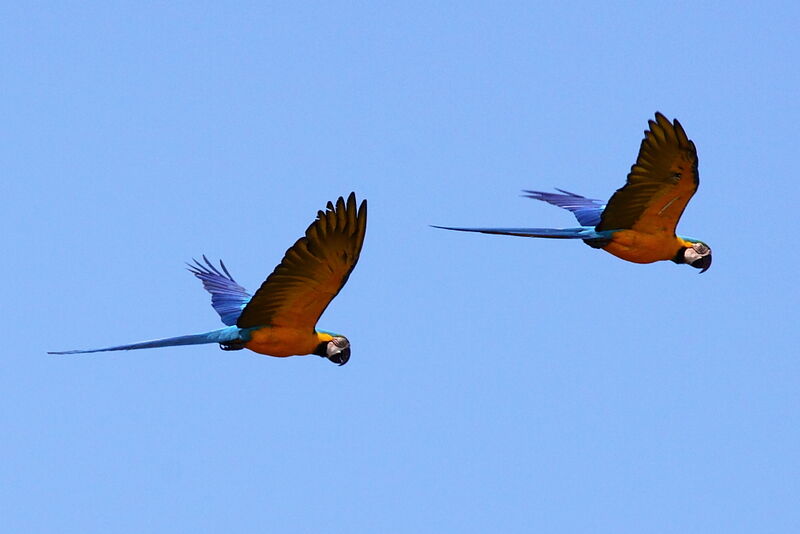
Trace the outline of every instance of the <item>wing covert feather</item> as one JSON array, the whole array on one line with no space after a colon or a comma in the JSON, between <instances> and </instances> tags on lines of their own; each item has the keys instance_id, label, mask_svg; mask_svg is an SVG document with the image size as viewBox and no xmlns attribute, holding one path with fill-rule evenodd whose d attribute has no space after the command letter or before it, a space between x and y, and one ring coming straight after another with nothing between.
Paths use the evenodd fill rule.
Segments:
<instances>
[{"instance_id":1,"label":"wing covert feather","mask_svg":"<svg viewBox=\"0 0 800 534\"><path fill-rule=\"evenodd\" d=\"M282 261L267 278L241 313L236 325L243 328L278 325L313 330L318 320L332 299L337 295L348 279L359 258L366 230L367 204L365 199L357 208L354 193L350 193L346 203L341 196L335 204L328 202L326 211L319 211L316 219L307 229L305 235L287 250Z\"/></svg>"},{"instance_id":2,"label":"wing covert feather","mask_svg":"<svg viewBox=\"0 0 800 534\"><path fill-rule=\"evenodd\" d=\"M649 127L642 142L636 163L632 166L625 185L614 193L602 215L596 230L632 229L651 234L666 233L674 235L677 224L687 204L697 189L699 183L698 162L695 144L688 138L677 118L671 123L663 114L656 112L655 121L649 120Z\"/></svg>"}]
</instances>

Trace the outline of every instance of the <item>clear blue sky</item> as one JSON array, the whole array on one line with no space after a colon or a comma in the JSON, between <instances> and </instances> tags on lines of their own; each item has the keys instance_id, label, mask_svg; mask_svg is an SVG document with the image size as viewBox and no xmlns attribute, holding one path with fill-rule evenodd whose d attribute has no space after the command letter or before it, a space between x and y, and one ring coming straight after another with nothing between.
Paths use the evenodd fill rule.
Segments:
<instances>
[{"instance_id":1,"label":"clear blue sky","mask_svg":"<svg viewBox=\"0 0 800 534\"><path fill-rule=\"evenodd\" d=\"M400 532L787 533L800 531L800 353L797 238L800 11L794 2L563 4L535 8L528 3L279 3L41 3L0 6L0 117L3 343L0 377L0 523L4 532L44 533L239 532ZM339 368L316 357L278 359L204 346L68 357L47 356L44 351L102 346L213 329L220 324L201 285L182 267L191 257L223 258L241 285L255 289L328 200L353 191L369 200L370 218L362 260L319 326L347 334L354 347L349 365ZM464 234L434 230L427 225L570 226L570 214L518 195L521 188L561 188L604 199L624 183L648 120L656 110L680 119L699 151L701 185L678 230L711 243L715 263L707 274L670 263L633 265L578 243Z\"/></svg>"}]
</instances>

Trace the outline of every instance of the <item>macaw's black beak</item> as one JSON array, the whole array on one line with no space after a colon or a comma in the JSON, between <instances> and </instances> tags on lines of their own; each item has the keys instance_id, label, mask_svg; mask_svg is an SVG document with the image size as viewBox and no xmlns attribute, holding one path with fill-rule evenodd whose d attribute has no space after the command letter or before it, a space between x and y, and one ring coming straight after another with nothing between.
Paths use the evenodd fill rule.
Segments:
<instances>
[{"instance_id":1,"label":"macaw's black beak","mask_svg":"<svg viewBox=\"0 0 800 534\"><path fill-rule=\"evenodd\" d=\"M341 366L345 364L349 361L351 350L348 346L341 351L333 354L328 357L330 361L337 364Z\"/></svg>"},{"instance_id":2,"label":"macaw's black beak","mask_svg":"<svg viewBox=\"0 0 800 534\"><path fill-rule=\"evenodd\" d=\"M693 263L692 262L692 266L696 268L701 269L699 274L706 272L710 267L712 263L712 257L710 252L709 254L700 258Z\"/></svg>"}]
</instances>

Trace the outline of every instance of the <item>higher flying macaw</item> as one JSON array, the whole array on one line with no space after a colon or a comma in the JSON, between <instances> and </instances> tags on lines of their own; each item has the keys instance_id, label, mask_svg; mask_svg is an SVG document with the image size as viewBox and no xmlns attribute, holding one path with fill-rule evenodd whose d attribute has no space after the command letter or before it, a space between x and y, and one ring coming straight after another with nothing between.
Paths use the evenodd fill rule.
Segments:
<instances>
[{"instance_id":1,"label":"higher flying macaw","mask_svg":"<svg viewBox=\"0 0 800 534\"><path fill-rule=\"evenodd\" d=\"M196 261L189 269L212 295L212 305L227 327L209 332L91 350L77 350L49 353L54 354L71 354L211 343L219 343L222 350L238 350L246 348L258 353L278 357L315 354L340 365L347 363L351 352L349 341L345 336L314 328L320 316L347 281L358 260L365 235L367 218L366 199L357 208L355 194L351 192L346 203L340 196L335 205L328 201L326 212L319 211L317 218L295 244L287 250L282 261L266 279L253 297L234 280L222 262L219 270L204 257L205 265Z\"/></svg>"},{"instance_id":2,"label":"higher flying macaw","mask_svg":"<svg viewBox=\"0 0 800 534\"><path fill-rule=\"evenodd\" d=\"M686 263L705 272L712 263L711 248L705 243L693 238L677 236L675 232L676 226L687 204L697 189L699 180L696 148L676 118L672 123L657 111L642 142L636 163L632 166L625 185L616 191L607 204L559 189L559 194L525 190L527 197L544 201L571 211L579 221L580 227L560 229L542 228L463 228L435 226L443 229L506 235L568 239L581 239L592 248L600 248L622 259L636 263L649 263L668 259L679 264Z\"/></svg>"}]
</instances>

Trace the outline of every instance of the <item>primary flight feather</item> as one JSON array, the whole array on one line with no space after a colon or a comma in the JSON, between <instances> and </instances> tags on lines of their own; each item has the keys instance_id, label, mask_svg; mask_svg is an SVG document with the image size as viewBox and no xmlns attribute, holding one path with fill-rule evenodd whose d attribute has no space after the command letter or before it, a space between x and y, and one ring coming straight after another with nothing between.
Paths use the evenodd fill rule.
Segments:
<instances>
[{"instance_id":1,"label":"primary flight feather","mask_svg":"<svg viewBox=\"0 0 800 534\"><path fill-rule=\"evenodd\" d=\"M203 255L204 263L196 261L188 268L211 294L213 307L227 327L209 332L97 349L54 352L49 354L73 354L210 343L219 343L222 350L237 350L246 348L258 353L279 357L296 355L315 354L340 365L346 364L350 356L350 344L345 336L316 329L316 323L328 305L346 283L359 258L366 232L367 212L366 199L357 207L355 194L351 192L346 202L341 196L335 204L328 202L326 211L319 211L316 219L297 242L287 250L281 262L252 296L234 280L223 263L217 268Z\"/></svg>"}]
</instances>

